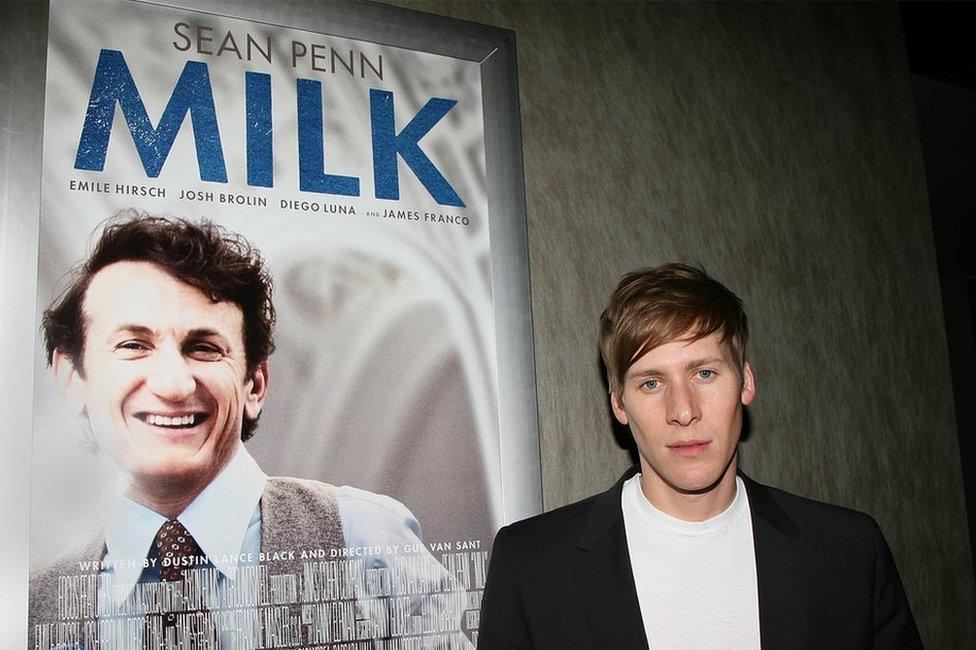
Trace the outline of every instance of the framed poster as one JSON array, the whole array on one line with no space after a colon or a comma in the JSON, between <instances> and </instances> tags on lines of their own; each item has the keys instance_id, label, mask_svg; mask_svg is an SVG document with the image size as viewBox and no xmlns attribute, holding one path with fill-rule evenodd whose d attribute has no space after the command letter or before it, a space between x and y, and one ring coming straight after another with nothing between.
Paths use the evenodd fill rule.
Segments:
<instances>
[{"instance_id":1,"label":"framed poster","mask_svg":"<svg viewBox=\"0 0 976 650\"><path fill-rule=\"evenodd\" d=\"M54 1L49 8L35 315L39 333L33 358L29 638L32 647L110 644L116 647L342 647L466 647L477 641L477 613L491 536L504 523L541 511L514 44L512 33L369 3Z\"/></svg>"}]
</instances>

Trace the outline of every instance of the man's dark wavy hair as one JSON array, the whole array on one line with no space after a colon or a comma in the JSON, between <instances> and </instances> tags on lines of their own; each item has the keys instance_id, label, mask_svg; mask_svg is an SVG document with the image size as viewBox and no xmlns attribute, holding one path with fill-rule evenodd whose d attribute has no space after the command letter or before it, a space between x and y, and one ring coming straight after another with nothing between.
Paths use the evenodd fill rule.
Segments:
<instances>
[{"instance_id":1,"label":"man's dark wavy hair","mask_svg":"<svg viewBox=\"0 0 976 650\"><path fill-rule=\"evenodd\" d=\"M131 208L117 213L107 221L87 260L75 267L70 285L44 314L42 324L49 365L56 349L70 358L78 373L84 378L83 357L87 324L83 308L86 293L94 274L115 262L137 261L155 264L174 278L196 287L214 302L231 301L243 312L243 337L248 377L274 350L273 330L276 316L272 300L272 279L264 268L264 261L259 251L240 235L226 230L206 220L196 223L177 218L154 216ZM245 415L241 435L242 440L249 440L257 424L257 418L250 420Z\"/></svg>"}]
</instances>

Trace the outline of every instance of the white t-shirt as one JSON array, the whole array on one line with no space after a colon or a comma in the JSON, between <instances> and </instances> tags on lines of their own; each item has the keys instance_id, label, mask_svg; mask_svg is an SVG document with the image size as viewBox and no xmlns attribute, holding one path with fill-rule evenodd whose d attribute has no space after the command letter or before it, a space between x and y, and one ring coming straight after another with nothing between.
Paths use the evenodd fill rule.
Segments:
<instances>
[{"instance_id":1,"label":"white t-shirt","mask_svg":"<svg viewBox=\"0 0 976 650\"><path fill-rule=\"evenodd\" d=\"M628 547L642 616L649 647L671 649L760 648L757 576L750 508L743 481L736 476L736 495L731 505L723 512L703 522L687 522L666 514L653 506L642 493L639 474L625 482L622 494L622 507Z\"/></svg>"}]
</instances>

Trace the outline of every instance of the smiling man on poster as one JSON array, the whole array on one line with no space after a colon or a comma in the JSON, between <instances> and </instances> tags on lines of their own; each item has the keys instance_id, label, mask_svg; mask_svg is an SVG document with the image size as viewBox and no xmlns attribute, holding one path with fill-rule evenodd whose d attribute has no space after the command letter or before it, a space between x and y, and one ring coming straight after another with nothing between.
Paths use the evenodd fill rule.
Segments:
<instances>
[{"instance_id":1,"label":"smiling man on poster","mask_svg":"<svg viewBox=\"0 0 976 650\"><path fill-rule=\"evenodd\" d=\"M96 637L116 647L153 647L192 637L200 648L289 640L291 645L394 636L396 623L413 615L448 614L458 587L420 542L420 526L408 509L394 499L347 486L337 487L315 481L265 475L242 443L253 435L268 393L275 313L271 298L272 283L259 252L241 237L207 222L197 223L127 211L110 221L66 292L45 313L43 324L48 357L58 385L72 410L84 416L95 447L111 456L124 478L124 488L102 528L70 545L69 554L31 580L31 633L42 648L67 641L93 645ZM370 588L356 577L343 580L339 559L363 560L364 570L386 571L391 580L424 581L409 593ZM288 613L290 605L345 602L313 611L303 607L300 627ZM59 624L81 623L79 638L58 639ZM465 645L455 630L442 629L442 647ZM406 596L403 617L391 611L387 596ZM413 560L395 568L397 551L410 548ZM272 617L257 607L270 603L280 606ZM65 594L78 592L77 606L67 607Z\"/></svg>"},{"instance_id":2,"label":"smiling man on poster","mask_svg":"<svg viewBox=\"0 0 976 650\"><path fill-rule=\"evenodd\" d=\"M738 296L697 268L673 264L626 274L614 291L601 318L600 345L608 375L612 410L619 423L630 427L639 453L639 466L630 470L608 492L502 529L496 537L483 601L479 648L515 648L917 648L922 645L891 554L876 522L865 514L799 497L755 482L737 469L737 449L743 423L743 409L756 398L756 378L746 358L747 320Z\"/></svg>"}]
</instances>

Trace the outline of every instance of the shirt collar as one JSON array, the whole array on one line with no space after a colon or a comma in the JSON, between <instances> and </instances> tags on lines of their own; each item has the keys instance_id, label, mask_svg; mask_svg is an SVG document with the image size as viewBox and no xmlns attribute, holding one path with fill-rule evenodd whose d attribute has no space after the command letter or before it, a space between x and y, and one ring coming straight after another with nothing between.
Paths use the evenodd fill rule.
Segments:
<instances>
[{"instance_id":1,"label":"shirt collar","mask_svg":"<svg viewBox=\"0 0 976 650\"><path fill-rule=\"evenodd\" d=\"M243 446L239 446L230 462L178 517L216 568L230 580L235 579L246 531L256 512L268 477ZM133 584L137 582L143 569L143 562L159 529L167 518L123 496L116 504L107 523L105 537L107 551L106 559L114 573L116 583Z\"/></svg>"},{"instance_id":2,"label":"shirt collar","mask_svg":"<svg viewBox=\"0 0 976 650\"><path fill-rule=\"evenodd\" d=\"M114 573L115 581L122 584L133 584L137 582L144 567L143 562L147 556L156 534L167 518L142 505L123 497L116 502L107 522L105 534L106 552L105 560L110 570Z\"/></svg>"},{"instance_id":3,"label":"shirt collar","mask_svg":"<svg viewBox=\"0 0 976 650\"><path fill-rule=\"evenodd\" d=\"M732 502L721 512L703 521L686 521L668 514L660 510L649 501L641 488L639 473L628 480L624 487L625 493L636 502L638 510L646 520L656 526L684 536L695 536L715 534L737 522L742 517L750 517L750 510L745 485L739 476L735 477L735 492Z\"/></svg>"},{"instance_id":4,"label":"shirt collar","mask_svg":"<svg viewBox=\"0 0 976 650\"><path fill-rule=\"evenodd\" d=\"M266 484L267 477L244 447L240 445L235 456L227 466L197 497L177 518L187 529L216 568L232 580L236 577L236 570L239 563L246 531L256 511Z\"/></svg>"}]
</instances>

